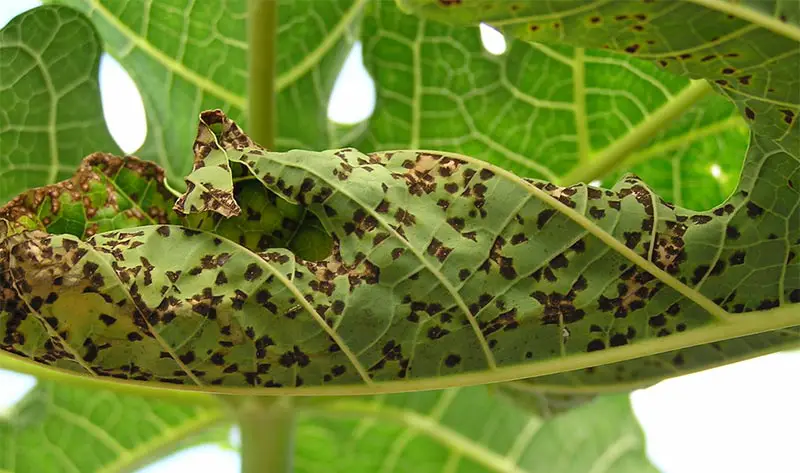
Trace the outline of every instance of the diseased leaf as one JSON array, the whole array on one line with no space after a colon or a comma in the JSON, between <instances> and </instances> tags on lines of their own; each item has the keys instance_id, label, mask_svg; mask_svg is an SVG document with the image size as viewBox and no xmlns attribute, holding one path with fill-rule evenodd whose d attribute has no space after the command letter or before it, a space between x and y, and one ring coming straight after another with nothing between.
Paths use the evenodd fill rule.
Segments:
<instances>
[{"instance_id":1,"label":"diseased leaf","mask_svg":"<svg viewBox=\"0 0 800 473\"><path fill-rule=\"evenodd\" d=\"M238 126L220 113L211 112L201 114L201 121L193 147L195 156L193 171L186 179L187 190L174 205L174 210L185 217L186 226L202 230L208 230L255 251L265 251L271 248L287 247L301 258L317 261L330 255L333 243L316 217L307 213L302 206L290 203L268 190L239 162L243 149L257 147Z\"/></svg>"},{"instance_id":2,"label":"diseased leaf","mask_svg":"<svg viewBox=\"0 0 800 473\"><path fill-rule=\"evenodd\" d=\"M792 279L780 283L783 273L775 270L772 286L763 284L771 268L781 269L782 254L743 251L736 240L752 238L759 245L781 244L777 239L762 241L750 235L781 209L766 204L759 213L744 196L710 212L691 212L664 202L633 176L606 191L582 184L566 187L522 178L471 158L446 153L405 151L364 154L354 150L267 152L240 138L240 130L218 111L203 114L200 127L222 122L223 135L212 143L198 143L198 161L213 152L225 154L225 162L243 167L270 191L314 214L334 237L333 255L319 262L307 262L282 249L256 252L210 232L169 225L152 225L94 235L85 242L71 236L29 232L8 236L3 243L9 257L6 272L23 313L36 315L51 336L49 347L44 338L11 349L67 369L148 381L203 385L285 387L316 386L313 392L337 392L319 387L333 384L357 391L444 386L453 379L496 380L535 375L615 360L617 353L656 353L720 339L719 331L782 328L793 319L787 303L800 289ZM629 362L634 368L595 373L592 369L571 374L568 383L603 384L661 377L715 361L716 349L740 357L756 347L733 340L720 348L704 347L672 355L672 364L652 364L647 358ZM716 269L707 247L721 238L734 248L720 247L724 262L741 253L744 262ZM79 326L70 320L63 303L87 308ZM737 266L762 273L759 279L741 278ZM54 279L64 281L57 298L50 296ZM734 285L739 287L728 299L712 302ZM188 248L177 258L169 258L170 248ZM778 333L761 337L778 348ZM10 340L29 339L21 333L10 333ZM781 308L765 316L773 301ZM752 313L738 317L727 311Z\"/></svg>"},{"instance_id":3,"label":"diseased leaf","mask_svg":"<svg viewBox=\"0 0 800 473\"><path fill-rule=\"evenodd\" d=\"M163 171L155 164L142 161L134 157L121 158L102 153L94 153L84 159L73 177L63 182L27 191L0 208L0 218L11 223L10 233L18 233L24 230L40 230L54 234L67 234L82 238L111 230L149 224L178 223L178 218L170 211L170 202L174 197L164 185Z\"/></svg>"},{"instance_id":4,"label":"diseased leaf","mask_svg":"<svg viewBox=\"0 0 800 473\"><path fill-rule=\"evenodd\" d=\"M725 221L724 233L708 243L709 262L698 267L696 276L705 293L707 284L724 275L734 279L712 298L732 313L746 312L753 308L738 300L753 281L783 292L762 300L756 309L800 302L800 262L796 256L800 247L800 220L797 184L800 155L800 84L796 72L800 64L800 3L775 1L716 2L699 5L693 2L652 2L645 4L626 2L495 2L480 0L452 2L425 0L400 0L407 7L446 22L473 23L486 20L506 32L529 41L564 42L584 47L607 48L652 61L674 74L708 78L716 89L735 103L751 128L750 147L735 193L711 213ZM625 385L627 378L623 373L637 373L638 384L647 379L639 374L658 365L667 370L693 371L711 366L696 361L716 359L716 365L773 351L796 339L798 331L794 328L699 346L642 359L589 368L594 380L587 388L601 384ZM666 336L686 325L673 325L669 316L655 318L647 329ZM554 387L577 384L570 373L537 379L537 383ZM773 269L747 267L746 258L774 256ZM784 327L795 326L796 322L787 322Z\"/></svg>"},{"instance_id":5,"label":"diseased leaf","mask_svg":"<svg viewBox=\"0 0 800 473\"><path fill-rule=\"evenodd\" d=\"M46 7L19 14L0 31L0 151L0 205L27 189L54 183L71 175L82 158L96 150L119 154L119 149L105 127L97 79L101 49L100 41L88 19L71 9L60 7Z\"/></svg>"},{"instance_id":6,"label":"diseased leaf","mask_svg":"<svg viewBox=\"0 0 800 473\"><path fill-rule=\"evenodd\" d=\"M451 26L401 13L392 2L379 2L366 13L362 35L365 65L376 81L377 103L364 138L355 146L364 151L392 149L438 149L482 158L524 177L536 177L563 185L602 179L609 186L628 172L635 172L665 200L695 210L706 210L722 202L734 191L747 143L747 125L731 103L713 92L708 83L691 81L662 70L655 64L606 50L576 48L561 44L530 44L507 35L507 51L498 57L485 50L477 27Z\"/></svg>"},{"instance_id":7,"label":"diseased leaf","mask_svg":"<svg viewBox=\"0 0 800 473\"><path fill-rule=\"evenodd\" d=\"M17 298L16 291L32 289L15 280L21 275L10 270L9 263L12 258L12 248L6 245L5 237L24 241L28 235L37 235L47 240L49 234L62 235L72 242L103 232L145 224L179 223L177 217L169 208L170 194L163 185L163 172L155 164L144 162L132 157L120 158L96 152L84 159L75 176L69 180L43 188L30 190L0 208L0 319L0 344L5 350L46 363L60 365L56 360L62 356L69 356L70 347L62 345L61 337L67 333L89 335L92 331L86 332L85 321L78 323L71 317L76 316L83 320L84 315L91 312L91 299L101 295L90 292L101 282L89 273L76 274L65 279L54 276L48 282L49 287L42 286L43 296L26 302ZM55 303L60 300L57 307L65 324L60 328L62 335L56 335L58 318L51 318L47 323L41 316L34 317L43 302ZM75 260L62 260L45 249L44 253L36 256L48 259L55 266L69 267ZM70 286L83 278L86 283L86 293L70 292ZM92 346L88 337L82 342L90 358L102 347ZM78 257L85 251L70 247L73 251L70 257ZM110 320L110 314L95 314L107 324ZM124 259L120 250L112 248L112 253ZM53 351L66 353L51 356ZM45 273L39 273L37 277L44 277Z\"/></svg>"},{"instance_id":8,"label":"diseased leaf","mask_svg":"<svg viewBox=\"0 0 800 473\"><path fill-rule=\"evenodd\" d=\"M645 457L643 434L636 422L627 396L613 396L598 400L552 419L541 419L482 386L432 392L401 394L369 398L349 398L323 402L313 409L300 409L295 467L297 472L423 472L588 473L592 472L637 473L656 472Z\"/></svg>"},{"instance_id":9,"label":"diseased leaf","mask_svg":"<svg viewBox=\"0 0 800 473\"><path fill-rule=\"evenodd\" d=\"M49 382L40 381L35 388L8 413L0 417L0 471L18 473L81 473L135 471L170 451L219 438L220 431L210 429L225 422L225 411L209 397L196 395L158 399L153 395L140 396L94 388L81 388Z\"/></svg>"}]
</instances>

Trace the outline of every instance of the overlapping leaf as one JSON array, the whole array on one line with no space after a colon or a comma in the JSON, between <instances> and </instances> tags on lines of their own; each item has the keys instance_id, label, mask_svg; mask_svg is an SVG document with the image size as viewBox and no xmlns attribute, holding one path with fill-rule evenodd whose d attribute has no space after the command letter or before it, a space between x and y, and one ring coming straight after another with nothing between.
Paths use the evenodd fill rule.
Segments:
<instances>
[{"instance_id":1,"label":"overlapping leaf","mask_svg":"<svg viewBox=\"0 0 800 473\"><path fill-rule=\"evenodd\" d=\"M223 432L211 428L225 422L225 412L212 398L198 395L173 396L169 399L157 399L154 395L142 396L104 390L60 385L52 382L41 381L34 389L8 413L0 416L0 471L12 473L58 473L67 472L82 473L132 471L158 458L171 449L177 449L201 441L207 442L218 439Z\"/></svg>"},{"instance_id":2,"label":"overlapping leaf","mask_svg":"<svg viewBox=\"0 0 800 473\"><path fill-rule=\"evenodd\" d=\"M800 291L793 283L764 286L764 279L742 279L736 267L765 272L776 263L764 264L765 253L722 247L724 267L712 263L708 245L735 229L742 238L771 214L749 199L742 222L734 227L725 216L740 215L733 203L707 213L688 212L658 199L639 179L629 177L607 192L584 184L564 188L540 181L528 181L470 158L444 153L408 151L364 154L354 150L272 153L253 146L219 111L203 114L199 135L215 139L194 145L201 159L213 152L225 153L227 173L235 163L269 190L313 213L336 239L332 255L319 262L304 261L285 250L254 251L211 232L170 225L147 226L95 235L85 242L71 236L25 233L5 238L14 291L56 338L49 347L41 338L20 352L72 369L141 380L185 384L266 387L344 385L350 390L370 392L383 383L405 380L397 386L436 386L457 378L485 380L530 376L600 359L630 347L683 348L682 338L727 327L753 327L755 317L768 328L793 319L786 309L769 318L755 312L782 305ZM634 369L624 370L572 373L569 383L607 383L663 376L667 369L686 369L714 360L701 351L701 356L674 355L671 365L635 361ZM87 314L77 328L61 305L75 303L72 298L51 296L52 279L66 281L61 293L78 297ZM753 350L734 341L725 346L733 357ZM201 129L221 123L222 138ZM720 299L734 285L739 291ZM752 312L746 316L733 316L730 312Z\"/></svg>"},{"instance_id":3,"label":"overlapping leaf","mask_svg":"<svg viewBox=\"0 0 800 473\"><path fill-rule=\"evenodd\" d=\"M99 38L87 18L68 8L52 8L37 13L29 12L14 18L0 33L0 151L0 204L30 188L54 183L71 175L82 158L95 151L118 153L118 148L105 127L97 78L100 54L102 49Z\"/></svg>"},{"instance_id":4,"label":"overlapping leaf","mask_svg":"<svg viewBox=\"0 0 800 473\"><path fill-rule=\"evenodd\" d=\"M747 127L731 103L716 95L705 82L693 82L664 71L654 64L608 51L526 43L508 36L508 50L498 57L485 51L477 28L448 25L400 13L392 2L380 2L366 15L363 35L365 64L377 82L378 103L365 137L358 145L361 151L391 149L440 149L479 157L526 177L542 178L561 185L602 179L610 185L627 170L637 173L665 200L696 210L705 210L723 201L733 191L746 147Z\"/></svg>"},{"instance_id":5,"label":"overlapping leaf","mask_svg":"<svg viewBox=\"0 0 800 473\"><path fill-rule=\"evenodd\" d=\"M608 397L549 420L532 415L482 387L452 390L392 395L375 398L351 398L321 403L316 409L300 409L296 462L296 471L312 473L320 471L343 472L489 472L542 473L554 471L566 473L586 473L604 471L619 473L642 473L655 471L645 458L641 431L635 420L626 396Z\"/></svg>"},{"instance_id":6,"label":"overlapping leaf","mask_svg":"<svg viewBox=\"0 0 800 473\"><path fill-rule=\"evenodd\" d=\"M792 154L798 142L793 98L798 85L787 63L796 58L797 43L768 24L747 26L735 18L719 24L745 39L707 43L700 35L684 46L735 62L718 74L738 78L731 94L762 80L757 73L769 70L768 102L751 94L738 102L755 128L739 189L727 202L708 212L691 212L661 200L636 178L627 177L609 191L582 185L562 187L539 181L527 181L476 160L445 153L405 151L365 155L355 151L267 153L248 142L222 141L214 146L279 197L308 208L336 238L332 256L313 264L283 250L259 252L213 233L165 225L95 235L85 242L66 235L18 234L5 239L17 306L33 309L52 340L30 340L10 329L10 340L26 339L26 350L13 349L66 367L108 375L176 383L251 386L347 385L348 390L365 391L444 386L453 382L480 382L546 374L625 360L639 359L542 380L557 385L626 385L794 344L796 321L792 305L800 296L800 272L795 254L800 241L795 183L800 179L797 157ZM75 330L58 307L70 298L52 298L48 281L60 277L69 282L66 292L85 299L89 316ZM772 66L751 44L764 45L788 60ZM663 24L691 14L659 5ZM667 56L702 69L707 61ZM564 20L592 23L592 12ZM642 35L650 35L660 23L652 21ZM770 333L698 346L764 331ZM170 259L170 248L189 249ZM753 74L744 80L738 69ZM665 352L663 357L639 358Z\"/></svg>"},{"instance_id":7,"label":"overlapping leaf","mask_svg":"<svg viewBox=\"0 0 800 473\"><path fill-rule=\"evenodd\" d=\"M191 156L186 145L194 136L197 112L204 109L222 108L237 120L244 116L247 71L246 18L247 1L201 2L174 0L151 2L104 0L55 0L83 11L94 23L105 42L106 49L126 68L141 92L147 116L147 137L144 146L136 154L145 159L158 162L177 183L190 170ZM278 149L324 149L330 146L327 112L328 99L337 73L352 44L365 0L280 1L279 17L283 19L279 27L276 69L278 131L276 141Z\"/></svg>"},{"instance_id":8,"label":"overlapping leaf","mask_svg":"<svg viewBox=\"0 0 800 473\"><path fill-rule=\"evenodd\" d=\"M725 272L738 272L742 282L731 286L714 300L733 311L748 310L744 305L730 304L750 281L785 292L763 302L763 308L800 301L800 263L796 256L800 242L797 183L800 154L800 85L796 73L800 59L800 4L789 2L745 2L738 4L715 2L699 6L691 2L652 2L645 4L620 2L556 3L466 1L438 3L426 0L412 0L402 2L408 7L444 21L468 23L487 20L508 33L530 41L565 42L581 46L609 48L654 61L657 65L674 73L707 78L736 104L751 127L751 143L737 190L727 203L718 207L713 214L725 220L717 239L710 243L707 254L714 255L709 263L700 267L699 276L704 287ZM778 331L659 355L642 360L592 368L594 379L624 387L624 372L642 373L655 367L666 374L679 368L694 369L710 365L696 363L697 359L714 360L719 364L794 344L796 329ZM775 257L771 270L765 267L746 269L742 256L754 252ZM572 373L536 380L540 383L575 384ZM750 218L760 222L743 233L739 227ZM662 319L656 319L654 330L663 330ZM764 219L775 221L770 226Z\"/></svg>"},{"instance_id":9,"label":"overlapping leaf","mask_svg":"<svg viewBox=\"0 0 800 473\"><path fill-rule=\"evenodd\" d=\"M559 466L559 471L581 473L596 471L637 472L652 471L644 454L644 438L625 396L610 397L554 418L542 418L517 407L483 386L434 392L297 402L295 471L314 473L322 470L335 472L414 471L494 472L535 473ZM104 390L96 386L74 387L42 382L0 421L0 471L21 473L133 471L170 451L202 443L225 441L227 410L213 398L176 392L160 400L158 391L144 395Z\"/></svg>"}]
</instances>

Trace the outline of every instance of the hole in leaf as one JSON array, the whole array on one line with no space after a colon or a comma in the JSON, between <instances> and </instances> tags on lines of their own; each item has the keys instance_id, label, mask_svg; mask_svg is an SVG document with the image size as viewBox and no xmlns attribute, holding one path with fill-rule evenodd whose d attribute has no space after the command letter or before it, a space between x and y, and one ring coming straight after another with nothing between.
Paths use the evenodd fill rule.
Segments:
<instances>
[{"instance_id":1,"label":"hole in leaf","mask_svg":"<svg viewBox=\"0 0 800 473\"><path fill-rule=\"evenodd\" d=\"M363 65L362 46L361 42L356 42L349 54L335 82L328 106L328 118L332 121L342 124L355 124L363 121L370 117L374 110L376 98L374 82Z\"/></svg>"},{"instance_id":2,"label":"hole in leaf","mask_svg":"<svg viewBox=\"0 0 800 473\"><path fill-rule=\"evenodd\" d=\"M15 17L24 12L40 6L43 2L34 0L17 0L13 1L8 1L0 2L0 28L2 28Z\"/></svg>"},{"instance_id":3,"label":"hole in leaf","mask_svg":"<svg viewBox=\"0 0 800 473\"><path fill-rule=\"evenodd\" d=\"M487 52L494 55L501 55L507 51L507 44L503 34L494 28L484 23L480 23L480 31L482 43Z\"/></svg>"},{"instance_id":4,"label":"hole in leaf","mask_svg":"<svg viewBox=\"0 0 800 473\"><path fill-rule=\"evenodd\" d=\"M710 171L713 177L717 179L721 177L722 173L721 167L717 164L713 164L710 168Z\"/></svg>"},{"instance_id":5,"label":"hole in leaf","mask_svg":"<svg viewBox=\"0 0 800 473\"><path fill-rule=\"evenodd\" d=\"M228 441L232 448L237 449L241 448L241 432L238 426L234 426L229 429Z\"/></svg>"},{"instance_id":6,"label":"hole in leaf","mask_svg":"<svg viewBox=\"0 0 800 473\"><path fill-rule=\"evenodd\" d=\"M240 460L238 452L232 451L213 444L205 444L183 450L169 456L153 464L139 470L138 473L169 473L183 471L195 473L212 473L240 471Z\"/></svg>"},{"instance_id":7,"label":"hole in leaf","mask_svg":"<svg viewBox=\"0 0 800 473\"><path fill-rule=\"evenodd\" d=\"M602 184L603 183L599 180L594 180L590 182L589 185L595 187L600 187Z\"/></svg>"},{"instance_id":8,"label":"hole in leaf","mask_svg":"<svg viewBox=\"0 0 800 473\"><path fill-rule=\"evenodd\" d=\"M4 412L12 408L16 404L35 387L36 381L35 377L28 375L0 369L0 386L2 386L2 390L0 390L0 416Z\"/></svg>"},{"instance_id":9,"label":"hole in leaf","mask_svg":"<svg viewBox=\"0 0 800 473\"><path fill-rule=\"evenodd\" d=\"M103 112L110 133L125 154L131 154L138 150L144 142L147 129L144 106L138 89L131 77L116 60L106 53L101 56L99 79Z\"/></svg>"}]
</instances>

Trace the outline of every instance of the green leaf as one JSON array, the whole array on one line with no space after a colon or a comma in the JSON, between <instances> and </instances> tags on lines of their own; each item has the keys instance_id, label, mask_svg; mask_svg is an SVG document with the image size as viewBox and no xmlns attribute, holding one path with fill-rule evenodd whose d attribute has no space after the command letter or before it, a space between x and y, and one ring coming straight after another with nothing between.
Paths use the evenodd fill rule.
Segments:
<instances>
[{"instance_id":1,"label":"green leaf","mask_svg":"<svg viewBox=\"0 0 800 473\"><path fill-rule=\"evenodd\" d=\"M508 52L497 57L484 50L477 27L449 26L400 13L391 2L378 2L366 17L363 32L365 64L375 79L378 96L375 114L370 118L368 132L358 147L365 151L402 148L446 150L479 157L526 177L535 177L566 184L602 179L607 183L614 182L625 171L632 171L644 179L665 200L697 210L708 209L723 201L733 191L747 142L747 128L732 104L711 92L711 87L660 70L655 64L601 50L588 50L561 45L530 44L508 37ZM725 175L717 179L710 170L715 163Z\"/></svg>"},{"instance_id":2,"label":"green leaf","mask_svg":"<svg viewBox=\"0 0 800 473\"><path fill-rule=\"evenodd\" d=\"M544 389L536 383L536 379L500 383L496 385L498 392L507 397L519 406L528 410L545 419L585 404L597 398L596 394L592 392L586 393L564 393L554 392Z\"/></svg>"},{"instance_id":3,"label":"green leaf","mask_svg":"<svg viewBox=\"0 0 800 473\"><path fill-rule=\"evenodd\" d=\"M217 438L221 432L213 427L224 422L225 411L210 397L194 394L157 399L153 394L145 396L87 387L82 388L40 381L34 389L9 412L0 418L0 471L19 473L78 473L134 471L166 454L178 449Z\"/></svg>"},{"instance_id":4,"label":"green leaf","mask_svg":"<svg viewBox=\"0 0 800 473\"><path fill-rule=\"evenodd\" d=\"M85 17L69 8L39 8L19 15L6 25L0 33L0 125L0 204L30 188L54 183L71 175L82 158L95 151L119 153L119 149L105 127L98 85L98 74L101 44L91 24Z\"/></svg>"},{"instance_id":5,"label":"green leaf","mask_svg":"<svg viewBox=\"0 0 800 473\"><path fill-rule=\"evenodd\" d=\"M160 164L175 183L188 172L192 162L186 143L194 136L197 113L204 109L220 108L237 120L244 117L246 82L246 0L225 1L224 7L217 2L196 2L188 0L167 0L150 3L131 0L55 0L79 9L91 18L105 42L107 51L120 61L139 87L147 115L147 139L137 155ZM278 30L277 87L278 132L276 142L278 149L324 149L330 146L327 104L337 74L353 42L361 10L366 0L341 0L321 2L309 0L279 2L279 17L283 19Z\"/></svg>"},{"instance_id":6,"label":"green leaf","mask_svg":"<svg viewBox=\"0 0 800 473\"><path fill-rule=\"evenodd\" d=\"M542 419L481 387L394 395L373 398L352 398L320 403L317 407L301 410L299 417L296 468L297 472L374 472L497 472L532 473L557 471L561 473L583 473L607 471L617 473L656 472L645 457L643 435L634 417L627 396L606 397L549 420Z\"/></svg>"}]
</instances>

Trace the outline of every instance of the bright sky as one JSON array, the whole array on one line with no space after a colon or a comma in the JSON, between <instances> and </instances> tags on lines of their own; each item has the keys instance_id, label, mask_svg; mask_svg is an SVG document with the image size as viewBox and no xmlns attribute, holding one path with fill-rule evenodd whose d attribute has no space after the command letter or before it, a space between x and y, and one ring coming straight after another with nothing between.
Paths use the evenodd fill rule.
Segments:
<instances>
[{"instance_id":1,"label":"bright sky","mask_svg":"<svg viewBox=\"0 0 800 473\"><path fill-rule=\"evenodd\" d=\"M650 459L665 473L795 473L800 470L800 460L796 453L796 432L800 425L800 353L794 352L768 356L666 381L632 394L634 407L646 433ZM107 56L101 61L100 80L104 111L112 134L124 152L134 152L145 138L144 110L135 85L116 61ZM374 85L361 64L361 50L359 44L348 59L336 84L328 115L339 122L354 123L367 117L374 106ZM235 453L213 446L200 446L176 454L144 469L139 473L170 473L176 471L190 471L194 473L234 473L239 471L239 459ZM0 370L0 415L35 385L35 380L29 376ZM30 0L1 0L0 5L0 28L16 15L41 3ZM500 55L506 48L502 36L489 28L482 28L483 43L489 52Z\"/></svg>"}]
</instances>

